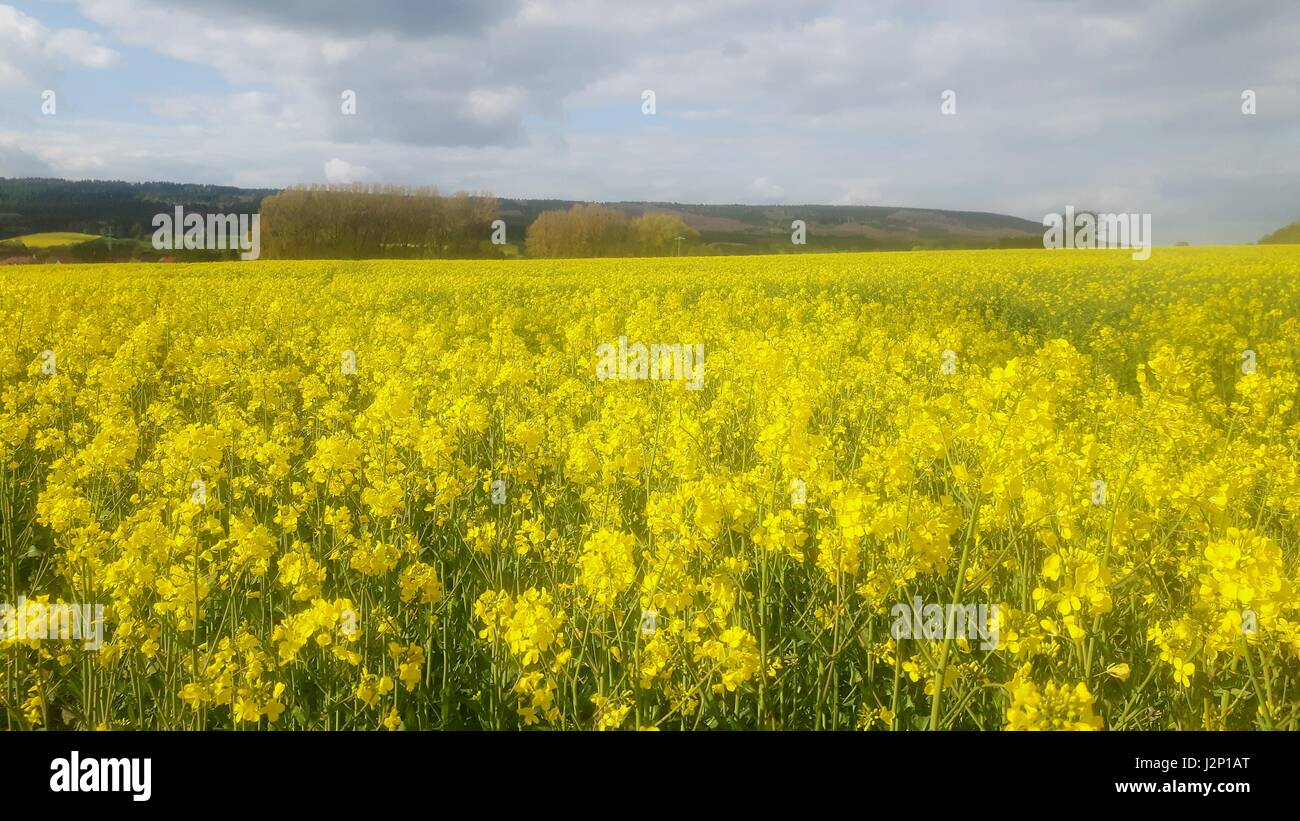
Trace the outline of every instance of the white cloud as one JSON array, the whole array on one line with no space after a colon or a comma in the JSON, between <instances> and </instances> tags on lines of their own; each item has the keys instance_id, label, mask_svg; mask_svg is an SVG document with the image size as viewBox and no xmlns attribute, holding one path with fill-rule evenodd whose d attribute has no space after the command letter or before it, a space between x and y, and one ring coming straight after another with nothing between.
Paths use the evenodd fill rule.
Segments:
<instances>
[{"instance_id":1,"label":"white cloud","mask_svg":"<svg viewBox=\"0 0 1300 821\"><path fill-rule=\"evenodd\" d=\"M682 112L676 116L683 121L692 122L704 122L722 120L732 117L734 113L732 109L727 107L707 110L691 110Z\"/></svg>"},{"instance_id":2,"label":"white cloud","mask_svg":"<svg viewBox=\"0 0 1300 821\"><path fill-rule=\"evenodd\" d=\"M841 181L842 191L839 196L832 200L832 204L843 205L869 205L882 203L884 198L878 181L870 179Z\"/></svg>"},{"instance_id":3,"label":"white cloud","mask_svg":"<svg viewBox=\"0 0 1300 821\"><path fill-rule=\"evenodd\" d=\"M361 181L374 173L370 169L359 165L355 165L339 158L333 158L325 163L324 172L326 181L332 183L349 183Z\"/></svg>"},{"instance_id":4,"label":"white cloud","mask_svg":"<svg viewBox=\"0 0 1300 821\"><path fill-rule=\"evenodd\" d=\"M1220 231L1224 212L1251 213L1259 226L1235 238L1248 240L1289 219L1300 177L1292 143L1300 124L1294 47L1300 9L1277 1L1248 16L1203 0L1155 0L1141 4L1015 1L992 7L959 0L937 0L922 12L901 0L726 0L705 4L680 0L481 0L448 0L434 16L418 2L195 0L179 6L157 0L79 0L81 12L106 30L102 43L67 34L48 47L39 22L13 11L0 26L0 85L14 85L38 61L66 60L77 43L149 50L208 69L228 87L212 94L169 89L164 100L154 79L122 89L166 122L78 121L60 111L59 132L28 127L21 144L61 174L100 160L110 176L274 186L320 179L381 181L494 191L502 196L869 204L996 211L1036 218L1067 203L1101 208L1092 198L1134 199L1120 208L1166 215L1179 235ZM655 88L661 117L638 116L643 88ZM1239 115L1240 89L1259 92L1259 116ZM939 91L958 91L958 115L939 115ZM338 96L344 88L357 91L357 115L342 116ZM82 64L107 64L108 57L90 48ZM1249 191L1269 179L1265 195Z\"/></svg>"},{"instance_id":5,"label":"white cloud","mask_svg":"<svg viewBox=\"0 0 1300 821\"><path fill-rule=\"evenodd\" d=\"M783 187L770 181L767 177L761 177L754 180L748 187L749 192L760 200L766 202L774 202L780 200L784 193Z\"/></svg>"},{"instance_id":6,"label":"white cloud","mask_svg":"<svg viewBox=\"0 0 1300 821\"><path fill-rule=\"evenodd\" d=\"M119 53L102 45L100 36L81 29L69 28L49 29L38 20L7 4L0 4L0 88L51 88L63 69L75 66L101 69L113 66L118 61Z\"/></svg>"},{"instance_id":7,"label":"white cloud","mask_svg":"<svg viewBox=\"0 0 1300 821\"><path fill-rule=\"evenodd\" d=\"M0 133L0 177L49 176L52 172L51 167L42 159L21 148L14 136Z\"/></svg>"},{"instance_id":8,"label":"white cloud","mask_svg":"<svg viewBox=\"0 0 1300 821\"><path fill-rule=\"evenodd\" d=\"M479 122L486 123L495 123L518 117L526 95L522 90L516 87L507 87L502 89L482 88L470 90L467 96L467 103L470 117Z\"/></svg>"},{"instance_id":9,"label":"white cloud","mask_svg":"<svg viewBox=\"0 0 1300 821\"><path fill-rule=\"evenodd\" d=\"M101 45L99 35L78 29L58 29L49 33L45 46L46 53L70 63L101 69L113 66L119 58L118 52Z\"/></svg>"}]
</instances>

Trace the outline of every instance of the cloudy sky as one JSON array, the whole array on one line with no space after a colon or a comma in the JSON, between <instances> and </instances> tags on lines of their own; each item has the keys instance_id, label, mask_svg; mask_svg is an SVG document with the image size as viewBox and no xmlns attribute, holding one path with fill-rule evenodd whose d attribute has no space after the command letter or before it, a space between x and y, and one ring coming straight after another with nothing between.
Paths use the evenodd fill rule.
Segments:
<instances>
[{"instance_id":1,"label":"cloudy sky","mask_svg":"<svg viewBox=\"0 0 1300 821\"><path fill-rule=\"evenodd\" d=\"M993 211L1037 220L1066 206L1152 214L1156 243L1247 242L1300 217L1300 2L1137 1L869 2L862 0L446 0L0 0L0 175L197 182L263 187L309 182L364 180L490 191L500 196L725 203L845 203ZM1257 114L1241 113L1245 89L1255 92ZM956 114L941 113L944 90L955 91ZM341 112L345 89L356 94L356 115ZM643 91L654 90L656 113L643 114ZM46 90L55 92L55 114L41 112Z\"/></svg>"}]
</instances>

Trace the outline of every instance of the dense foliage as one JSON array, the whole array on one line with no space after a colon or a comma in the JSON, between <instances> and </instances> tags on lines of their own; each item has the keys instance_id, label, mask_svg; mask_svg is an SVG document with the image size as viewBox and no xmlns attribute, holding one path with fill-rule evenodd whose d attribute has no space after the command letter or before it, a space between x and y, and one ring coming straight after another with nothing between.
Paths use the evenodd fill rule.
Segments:
<instances>
[{"instance_id":1,"label":"dense foliage","mask_svg":"<svg viewBox=\"0 0 1300 821\"><path fill-rule=\"evenodd\" d=\"M1300 724L1300 416L1300 254L1284 247L1159 250L1144 264L1119 251L1027 251L557 262L276 262L5 269L0 275L0 582L9 603L25 596L30 625L49 601L104 604L104 646L16 637L0 642L0 694L9 727L512 728L1297 728ZM597 379L599 347L618 340L705 346L703 389L675 380ZM895 636L893 608L915 602L996 605L996 647L954 636Z\"/></svg>"}]
</instances>

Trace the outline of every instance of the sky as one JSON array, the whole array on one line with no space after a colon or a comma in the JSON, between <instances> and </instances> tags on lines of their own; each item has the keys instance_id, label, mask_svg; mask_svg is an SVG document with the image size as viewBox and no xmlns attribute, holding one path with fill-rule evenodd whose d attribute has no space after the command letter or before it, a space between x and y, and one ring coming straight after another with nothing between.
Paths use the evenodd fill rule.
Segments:
<instances>
[{"instance_id":1,"label":"sky","mask_svg":"<svg viewBox=\"0 0 1300 821\"><path fill-rule=\"evenodd\" d=\"M1105 212L1150 213L1156 244L1249 242L1300 217L1300 2L1050 0L871 2L864 0L326 0L0 0L0 175L209 183L253 187L360 181L488 192L504 197L770 204L856 204L989 211L1038 220L1069 205ZM346 91L355 93L355 114L343 112ZM1245 91L1253 92L1254 114L1242 112ZM645 113L645 91L654 92L654 113Z\"/></svg>"}]
</instances>

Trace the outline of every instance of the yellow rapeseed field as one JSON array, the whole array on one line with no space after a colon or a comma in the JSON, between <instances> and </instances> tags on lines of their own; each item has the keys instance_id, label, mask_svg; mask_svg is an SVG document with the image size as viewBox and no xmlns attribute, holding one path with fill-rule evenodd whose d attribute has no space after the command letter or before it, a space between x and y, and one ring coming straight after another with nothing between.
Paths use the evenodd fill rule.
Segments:
<instances>
[{"instance_id":1,"label":"yellow rapeseed field","mask_svg":"<svg viewBox=\"0 0 1300 821\"><path fill-rule=\"evenodd\" d=\"M75 232L47 232L16 237L0 242L2 246L5 242L20 243L28 248L45 249L75 245L99 239L98 235Z\"/></svg>"},{"instance_id":2,"label":"yellow rapeseed field","mask_svg":"<svg viewBox=\"0 0 1300 821\"><path fill-rule=\"evenodd\" d=\"M1144 263L1121 251L1008 251L617 260L473 262L277 262L8 268L0 273L0 600L0 695L9 728L514 728L1211 729L1300 727L1300 414L1300 247L1160 248ZM100 640L63 637L59 604L103 606ZM658 373L662 350L676 351L678 369Z\"/></svg>"}]
</instances>

